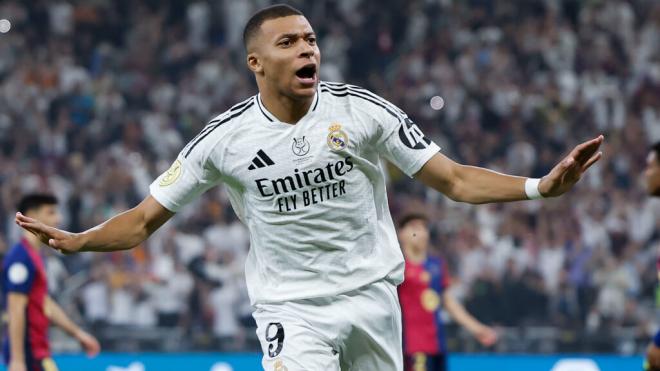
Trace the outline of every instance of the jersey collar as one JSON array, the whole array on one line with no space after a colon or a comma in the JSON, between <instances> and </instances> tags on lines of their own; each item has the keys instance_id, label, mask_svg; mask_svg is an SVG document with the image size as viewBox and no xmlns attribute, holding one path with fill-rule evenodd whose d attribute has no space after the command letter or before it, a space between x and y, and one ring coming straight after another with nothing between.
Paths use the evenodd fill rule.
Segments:
<instances>
[{"instance_id":1,"label":"jersey collar","mask_svg":"<svg viewBox=\"0 0 660 371\"><path fill-rule=\"evenodd\" d=\"M21 244L25 247L29 249L35 250L35 251L37 250L35 246L30 243L27 238L23 237L21 239Z\"/></svg>"},{"instance_id":2,"label":"jersey collar","mask_svg":"<svg viewBox=\"0 0 660 371\"><path fill-rule=\"evenodd\" d=\"M273 114L269 112L263 104L261 99L261 95L262 94L258 93L256 99L257 104L259 109L265 118L270 122L277 123L281 123ZM316 110L320 99L320 95L318 91L318 85L317 87L317 91L315 94L314 99L307 113L303 116L299 122ZM289 125L291 124L286 124Z\"/></svg>"}]
</instances>

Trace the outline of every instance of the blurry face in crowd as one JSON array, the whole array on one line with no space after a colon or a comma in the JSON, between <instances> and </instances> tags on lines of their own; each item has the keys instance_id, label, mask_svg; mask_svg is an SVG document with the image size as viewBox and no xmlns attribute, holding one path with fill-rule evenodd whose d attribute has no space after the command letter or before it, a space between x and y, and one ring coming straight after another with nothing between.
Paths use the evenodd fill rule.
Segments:
<instances>
[{"instance_id":1,"label":"blurry face in crowd","mask_svg":"<svg viewBox=\"0 0 660 371\"><path fill-rule=\"evenodd\" d=\"M56 227L60 224L61 220L61 215L58 208L56 204L46 204L36 208L30 210L26 212L26 216L33 218L43 223L48 226Z\"/></svg>"},{"instance_id":2,"label":"blurry face in crowd","mask_svg":"<svg viewBox=\"0 0 660 371\"><path fill-rule=\"evenodd\" d=\"M660 159L656 151L651 151L647 157L647 163L646 168L644 174L646 183L647 191L650 195L656 196L660 196Z\"/></svg>"},{"instance_id":3,"label":"blurry face in crowd","mask_svg":"<svg viewBox=\"0 0 660 371\"><path fill-rule=\"evenodd\" d=\"M316 36L311 26L305 17L294 15L264 21L261 26L259 34L252 40L248 49L248 66L263 83L268 91L278 93L293 99L304 99L314 97L318 80L320 64L320 52L316 42Z\"/></svg>"},{"instance_id":4,"label":"blurry face in crowd","mask_svg":"<svg viewBox=\"0 0 660 371\"><path fill-rule=\"evenodd\" d=\"M410 248L416 250L426 250L429 243L429 232L426 220L421 219L413 219L405 224L399 231L399 238L401 243L404 248Z\"/></svg>"}]
</instances>

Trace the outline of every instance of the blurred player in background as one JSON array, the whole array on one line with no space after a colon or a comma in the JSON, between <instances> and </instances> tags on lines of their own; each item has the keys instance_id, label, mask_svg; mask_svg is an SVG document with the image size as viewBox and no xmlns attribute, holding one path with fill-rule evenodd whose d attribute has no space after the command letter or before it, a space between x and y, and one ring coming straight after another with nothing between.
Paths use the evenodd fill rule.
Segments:
<instances>
[{"instance_id":1,"label":"blurred player in background","mask_svg":"<svg viewBox=\"0 0 660 371\"><path fill-rule=\"evenodd\" d=\"M246 281L263 353L262 365L266 370L311 371L402 371L401 319L396 286L403 281L404 262L387 202L386 180L380 163L386 158L404 172L457 201L473 203L503 202L558 196L568 191L591 165L600 159L601 136L578 145L542 179L530 179L459 164L447 158L402 110L370 91L352 85L320 82L320 53L313 28L301 12L287 5L276 5L258 11L247 23L244 32L247 66L255 75L259 92L213 119L181 152L171 167L151 184L150 194L137 206L83 233L70 233L49 226L18 213L15 222L33 232L53 248L69 253L80 251L112 251L130 249L144 241L183 206L218 184L225 183L234 211L250 231L250 248L246 262Z\"/></svg>"},{"instance_id":2,"label":"blurred player in background","mask_svg":"<svg viewBox=\"0 0 660 371\"><path fill-rule=\"evenodd\" d=\"M48 294L47 279L41 247L41 242L38 237L28 231L24 231L21 241L9 250L3 261L2 284L6 314L8 322L3 351L4 359L8 367L8 371L53 371L58 369L51 357L48 339L48 328L50 321L78 340L89 356L94 356L101 350L97 340L77 326ZM40 194L33 194L22 197L17 208L19 212L49 226L57 226L60 221L56 198L52 195Z\"/></svg>"},{"instance_id":3,"label":"blurred player in background","mask_svg":"<svg viewBox=\"0 0 660 371\"><path fill-rule=\"evenodd\" d=\"M647 191L649 195L657 197L660 196L660 142L656 142L651 148L648 154L647 159L646 168L644 174ZM652 344L649 345L647 352L647 356L645 365L645 369L651 371L660 371L660 331L658 331L653 340ZM660 257L658 257L658 276L660 280Z\"/></svg>"},{"instance_id":4,"label":"blurred player in background","mask_svg":"<svg viewBox=\"0 0 660 371\"><path fill-rule=\"evenodd\" d=\"M475 319L449 292L450 279L446 263L442 258L429 255L429 233L427 216L420 214L411 213L404 216L399 223L399 239L405 256L405 281L397 288L401 305L403 325L404 371L447 371L447 347L440 312L443 307L456 322L465 328L484 346L492 346L499 337L494 330Z\"/></svg>"}]
</instances>

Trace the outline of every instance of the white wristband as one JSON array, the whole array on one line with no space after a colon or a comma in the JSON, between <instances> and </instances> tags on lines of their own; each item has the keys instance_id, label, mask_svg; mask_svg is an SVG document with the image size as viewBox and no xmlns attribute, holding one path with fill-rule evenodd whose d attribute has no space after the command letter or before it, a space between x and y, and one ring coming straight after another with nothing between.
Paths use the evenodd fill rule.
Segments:
<instances>
[{"instance_id":1,"label":"white wristband","mask_svg":"<svg viewBox=\"0 0 660 371\"><path fill-rule=\"evenodd\" d=\"M541 194L538 188L541 179L539 178L527 178L525 182L525 192L529 200L543 199L544 198Z\"/></svg>"}]
</instances>

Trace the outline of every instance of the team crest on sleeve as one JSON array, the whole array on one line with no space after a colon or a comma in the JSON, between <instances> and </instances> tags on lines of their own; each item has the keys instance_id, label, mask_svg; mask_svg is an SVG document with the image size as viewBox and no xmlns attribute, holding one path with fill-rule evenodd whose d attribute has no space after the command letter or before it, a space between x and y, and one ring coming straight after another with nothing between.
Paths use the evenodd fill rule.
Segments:
<instances>
[{"instance_id":1,"label":"team crest on sleeve","mask_svg":"<svg viewBox=\"0 0 660 371\"><path fill-rule=\"evenodd\" d=\"M348 144L348 136L345 131L341 130L341 125L338 123L333 123L329 128L330 132L327 137L327 143L331 150L342 150L346 148Z\"/></svg>"},{"instance_id":2,"label":"team crest on sleeve","mask_svg":"<svg viewBox=\"0 0 660 371\"><path fill-rule=\"evenodd\" d=\"M182 170L181 162L177 159L172 165L165 173L159 183L160 187L165 187L170 185L177 181L181 174Z\"/></svg>"},{"instance_id":3,"label":"team crest on sleeve","mask_svg":"<svg viewBox=\"0 0 660 371\"><path fill-rule=\"evenodd\" d=\"M25 283L27 281L29 273L27 267L22 263L13 263L8 270L8 275L9 281L13 284L17 285Z\"/></svg>"}]
</instances>

